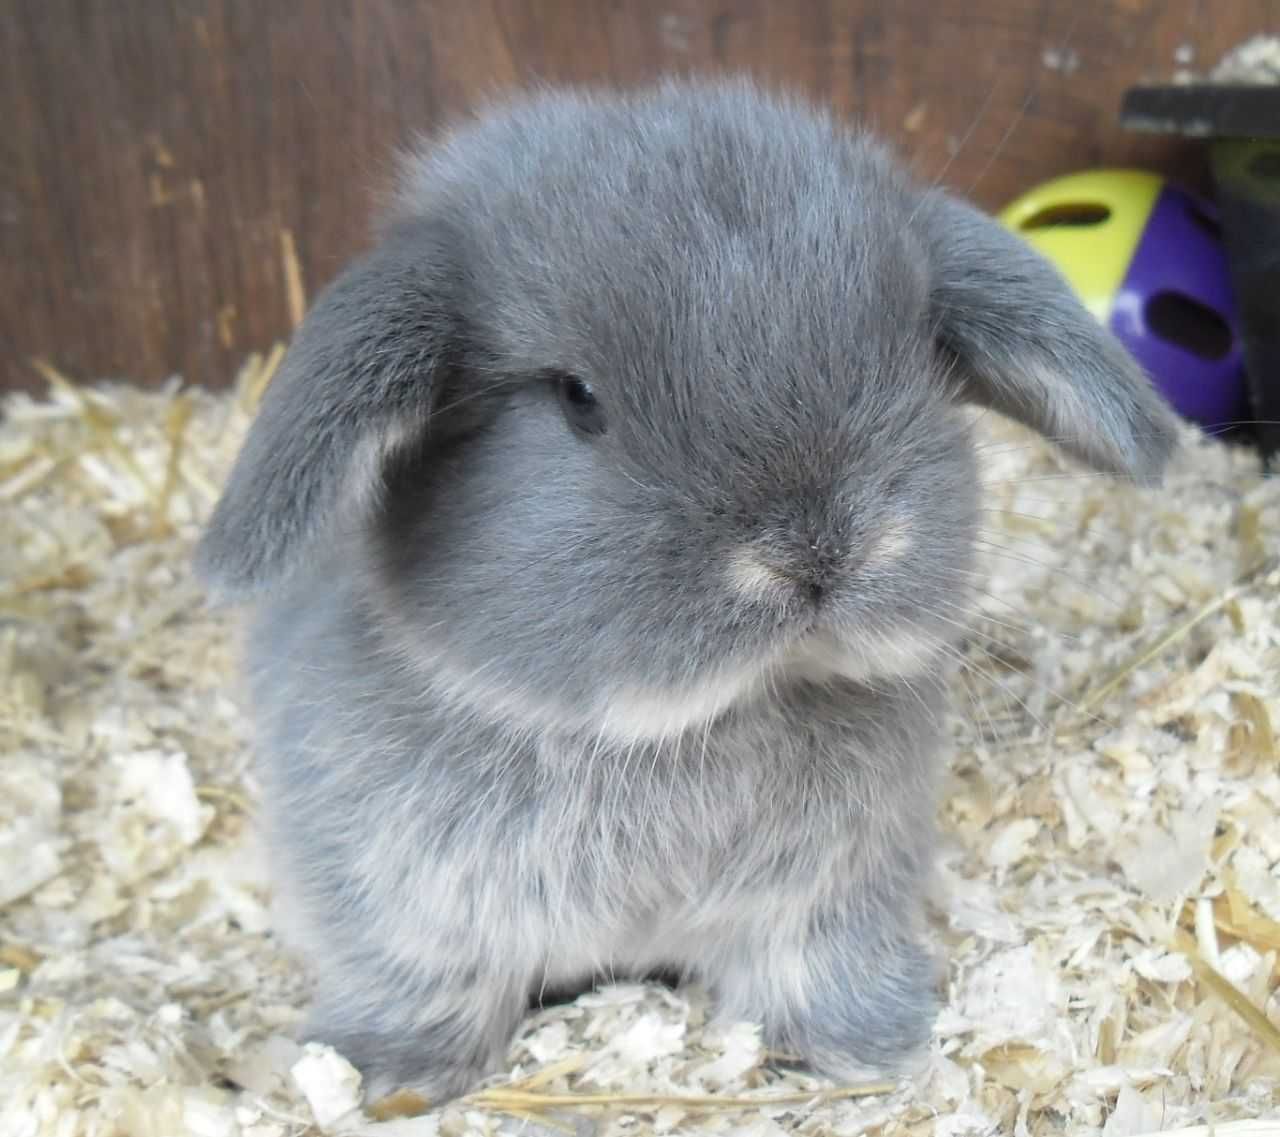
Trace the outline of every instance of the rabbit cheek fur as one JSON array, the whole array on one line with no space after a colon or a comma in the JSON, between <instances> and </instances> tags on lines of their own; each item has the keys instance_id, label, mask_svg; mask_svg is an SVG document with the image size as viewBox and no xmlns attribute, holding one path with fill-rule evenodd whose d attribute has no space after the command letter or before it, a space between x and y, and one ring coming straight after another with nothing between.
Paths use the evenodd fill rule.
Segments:
<instances>
[{"instance_id":1,"label":"rabbit cheek fur","mask_svg":"<svg viewBox=\"0 0 1280 1137\"><path fill-rule=\"evenodd\" d=\"M1151 479L1174 445L1171 420L1147 382L1042 261L967 205L910 183L878 146L816 110L736 84L670 84L623 97L544 94L486 115L410 164L402 205L377 247L319 296L268 393L198 552L203 575L226 595L258 598L249 652L267 817L286 927L318 978L308 1035L334 1044L364 1070L371 1095L407 1084L437 1100L465 1090L500 1061L531 995L588 978L673 969L706 982L724 1014L762 1021L768 1044L839 1078L902 1067L927 1041L934 1008L935 968L919 942L947 661L963 626L977 525L975 455L959 403L980 402L1021 419L1097 469ZM604 426L565 404L567 373L590 382Z\"/></svg>"}]
</instances>

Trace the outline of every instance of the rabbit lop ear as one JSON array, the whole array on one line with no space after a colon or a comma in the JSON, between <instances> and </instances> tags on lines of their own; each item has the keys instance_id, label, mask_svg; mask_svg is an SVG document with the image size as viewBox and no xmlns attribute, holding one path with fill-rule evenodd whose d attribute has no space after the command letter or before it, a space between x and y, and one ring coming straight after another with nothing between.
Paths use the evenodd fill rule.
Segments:
<instances>
[{"instance_id":1,"label":"rabbit lop ear","mask_svg":"<svg viewBox=\"0 0 1280 1137\"><path fill-rule=\"evenodd\" d=\"M928 248L932 277L931 307L942 352L956 363L956 375L964 398L990 407L1034 429L1098 470L1149 482L1157 481L1178 440L1175 416L1119 342L1078 301L1063 278L1047 260L991 218L940 191L930 191L920 204L916 220Z\"/></svg>"},{"instance_id":2,"label":"rabbit lop ear","mask_svg":"<svg viewBox=\"0 0 1280 1137\"><path fill-rule=\"evenodd\" d=\"M347 268L317 297L269 387L196 552L196 572L220 596L233 599L259 592L287 574L308 544L330 525L343 505L376 494L382 459L427 423L438 373L449 348L453 330L445 295L448 279L442 239L432 226L416 221L388 231L379 247Z\"/></svg>"}]
</instances>

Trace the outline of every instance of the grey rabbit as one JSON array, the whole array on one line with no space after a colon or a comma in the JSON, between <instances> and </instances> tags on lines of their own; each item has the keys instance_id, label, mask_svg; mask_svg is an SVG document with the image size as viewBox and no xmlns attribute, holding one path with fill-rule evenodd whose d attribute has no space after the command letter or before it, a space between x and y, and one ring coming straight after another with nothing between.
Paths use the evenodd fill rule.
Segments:
<instances>
[{"instance_id":1,"label":"grey rabbit","mask_svg":"<svg viewBox=\"0 0 1280 1137\"><path fill-rule=\"evenodd\" d=\"M409 1086L438 1102L465 1091L500 1063L532 996L597 977L670 969L705 984L723 1015L759 1021L767 1044L838 1080L913 1067L930 1039L940 969L923 941L949 660L972 594L979 486L967 403L983 404L1035 428L1096 469L1154 482L1176 443L1175 421L1148 381L1045 261L973 206L913 180L880 143L797 97L766 93L745 80L669 80L628 92L541 90L490 108L405 160L399 193L373 247L319 294L265 397L196 555L216 598L254 601L247 670L259 738L261 781L285 933L308 957L318 985L305 1036L334 1044L364 1072L370 1095Z\"/></svg>"}]
</instances>

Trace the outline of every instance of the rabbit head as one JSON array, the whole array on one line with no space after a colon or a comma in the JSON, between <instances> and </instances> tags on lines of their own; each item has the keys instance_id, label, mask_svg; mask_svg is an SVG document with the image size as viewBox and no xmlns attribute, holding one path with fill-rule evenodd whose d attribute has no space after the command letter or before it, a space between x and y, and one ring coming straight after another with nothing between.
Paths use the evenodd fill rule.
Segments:
<instances>
[{"instance_id":1,"label":"rabbit head","mask_svg":"<svg viewBox=\"0 0 1280 1137\"><path fill-rule=\"evenodd\" d=\"M1040 431L1091 467L1144 480L1158 474L1176 437L1171 416L1137 368L1041 258L983 214L939 190L915 186L880 145L795 100L765 98L744 83L670 84L624 96L542 93L465 125L407 162L397 206L372 252L343 272L316 301L268 392L199 551L205 577L232 598L288 585L299 565L343 549L365 578L370 602L396 646L440 696L535 727L599 732L622 740L671 736L699 725L788 678L868 680L935 669L969 588L979 481L963 403L983 403Z\"/></svg>"}]
</instances>

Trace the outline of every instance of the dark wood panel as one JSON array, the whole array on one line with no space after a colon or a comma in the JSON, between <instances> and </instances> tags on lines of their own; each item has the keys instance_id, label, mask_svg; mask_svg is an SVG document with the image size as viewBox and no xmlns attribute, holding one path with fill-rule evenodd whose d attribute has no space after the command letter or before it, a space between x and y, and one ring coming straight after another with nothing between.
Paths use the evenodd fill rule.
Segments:
<instances>
[{"instance_id":1,"label":"dark wood panel","mask_svg":"<svg viewBox=\"0 0 1280 1137\"><path fill-rule=\"evenodd\" d=\"M1122 134L1115 123L1122 90L1131 83L1169 74L1178 45L1189 42L1208 61L1254 31L1280 29L1280 0L969 0L706 0L586 0L413 2L396 0L8 0L0 33L0 386L39 385L28 358L40 355L77 378L124 377L154 383L178 371L199 384L225 383L244 356L287 334L301 298L291 276L312 294L362 243L394 146L497 93L534 80L637 83L665 71L748 71L770 82L796 86L870 122L895 140L925 178L938 178L992 208L1040 178L1094 163L1137 162L1200 179L1200 157L1188 143Z\"/></svg>"}]
</instances>

